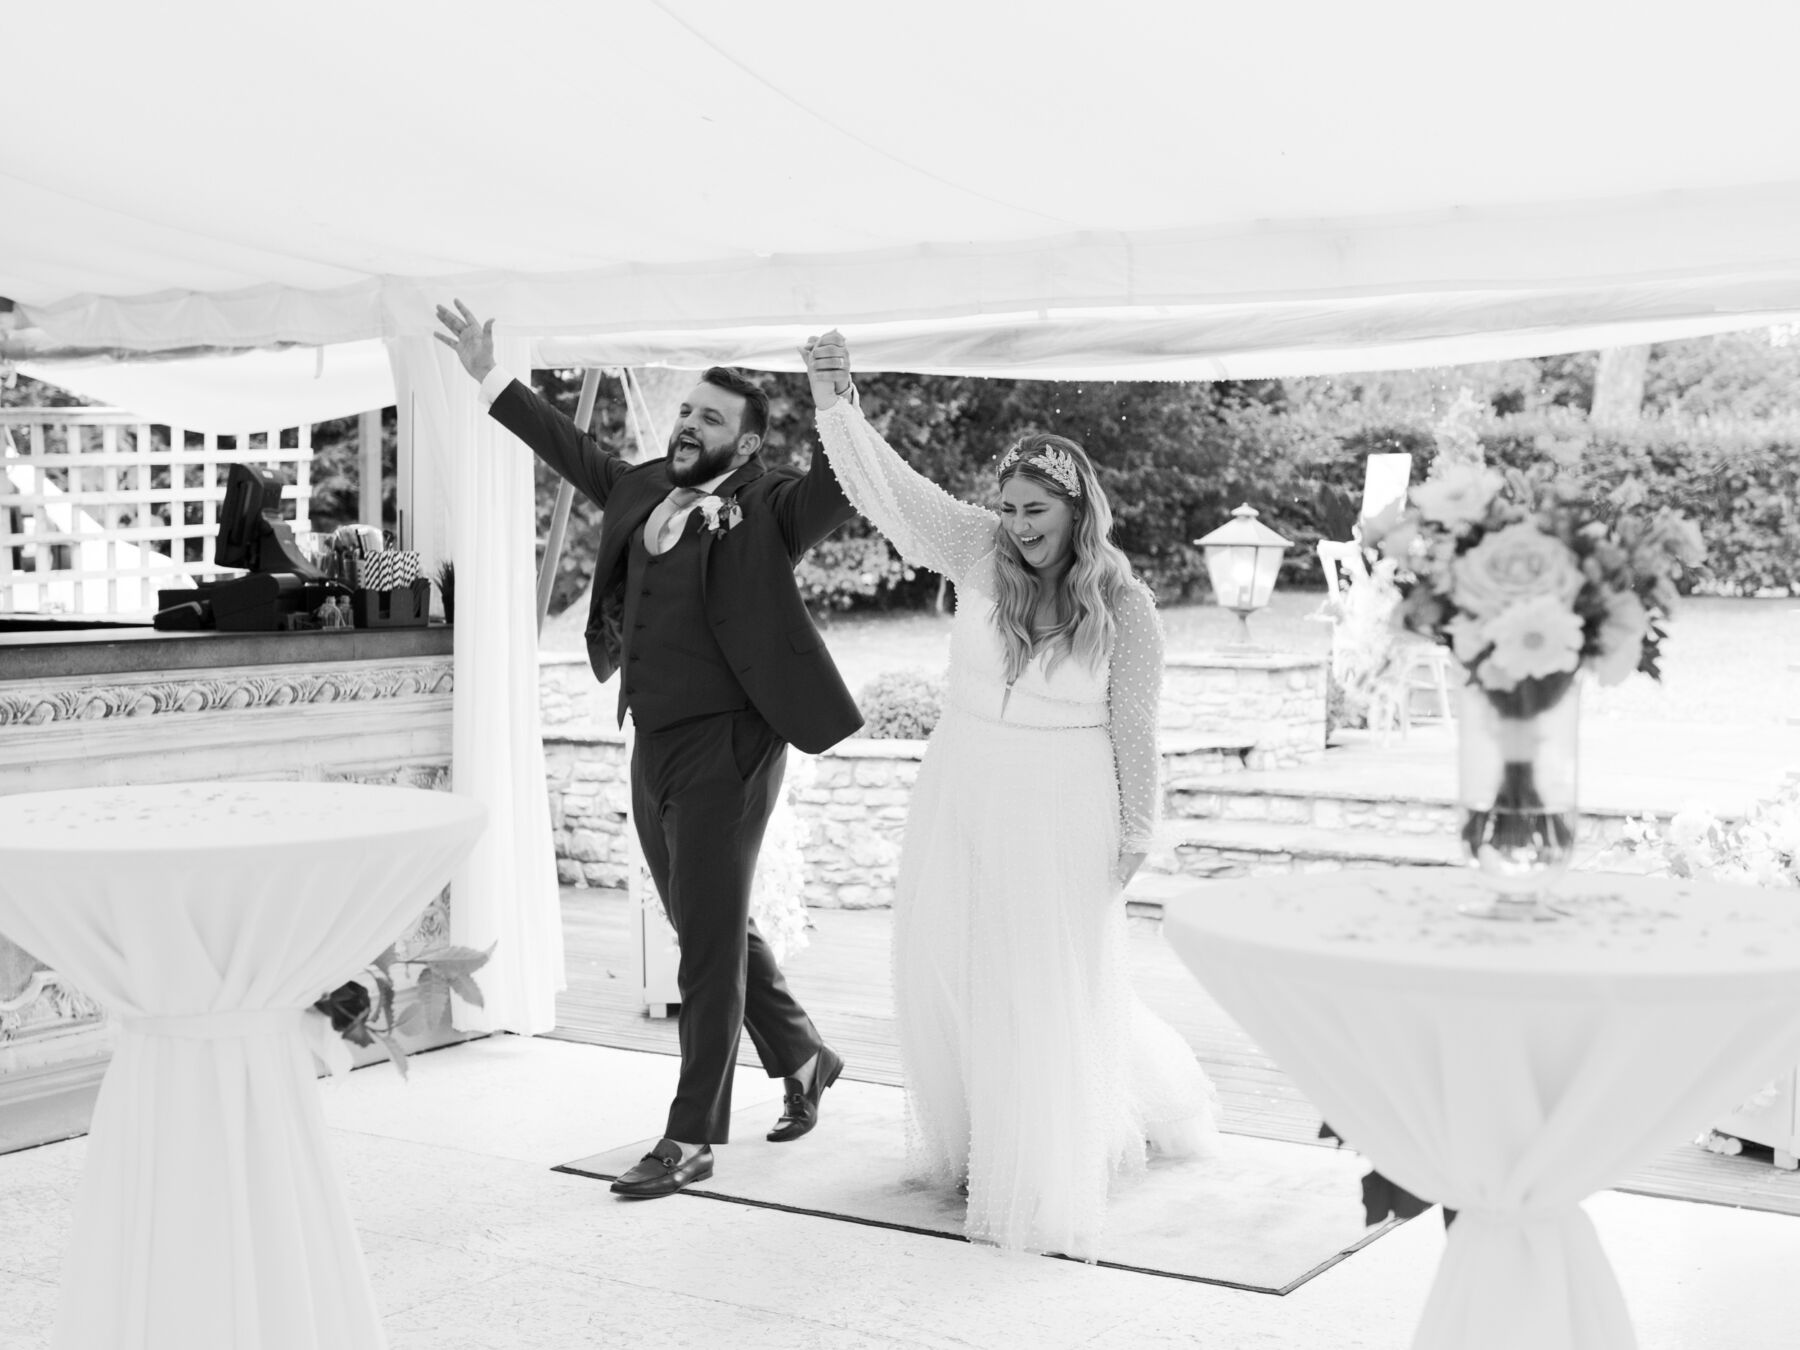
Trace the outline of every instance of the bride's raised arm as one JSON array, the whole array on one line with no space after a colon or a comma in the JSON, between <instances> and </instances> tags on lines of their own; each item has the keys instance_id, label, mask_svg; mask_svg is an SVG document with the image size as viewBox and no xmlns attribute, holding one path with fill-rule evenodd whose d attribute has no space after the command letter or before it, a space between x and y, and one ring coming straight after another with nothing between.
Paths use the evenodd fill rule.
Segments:
<instances>
[{"instance_id":1,"label":"bride's raised arm","mask_svg":"<svg viewBox=\"0 0 1800 1350\"><path fill-rule=\"evenodd\" d=\"M837 395L849 387L847 345L835 331L802 347L817 408L817 421L824 450L851 504L887 537L908 563L941 573L961 585L995 546L997 519L993 513L954 497L911 467L870 425L858 407Z\"/></svg>"}]
</instances>

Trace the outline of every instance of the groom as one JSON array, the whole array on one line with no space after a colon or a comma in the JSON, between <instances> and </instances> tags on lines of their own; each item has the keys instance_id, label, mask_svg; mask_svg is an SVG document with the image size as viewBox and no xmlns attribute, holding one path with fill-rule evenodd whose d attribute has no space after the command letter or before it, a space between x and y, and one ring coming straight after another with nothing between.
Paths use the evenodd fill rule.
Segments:
<instances>
[{"instance_id":1,"label":"groom","mask_svg":"<svg viewBox=\"0 0 1800 1350\"><path fill-rule=\"evenodd\" d=\"M619 719L630 709L637 731L631 766L632 808L642 849L679 944L681 1069L663 1140L610 1188L632 1199L666 1195L713 1174L712 1144L728 1141L733 1071L741 1029L747 1027L767 1074L787 1079L783 1113L768 1138L779 1143L805 1135L817 1122L820 1098L844 1067L795 1000L749 914L750 888L763 833L780 792L788 743L815 754L857 731L863 720L805 609L792 574L799 557L855 514L822 452L807 471L765 467L758 456L770 414L767 396L735 370L709 368L680 407L664 459L631 466L494 363L492 331L457 300L455 313L439 305L440 339L454 349L497 420L603 510L587 643L592 667L602 682L621 669Z\"/></svg>"}]
</instances>

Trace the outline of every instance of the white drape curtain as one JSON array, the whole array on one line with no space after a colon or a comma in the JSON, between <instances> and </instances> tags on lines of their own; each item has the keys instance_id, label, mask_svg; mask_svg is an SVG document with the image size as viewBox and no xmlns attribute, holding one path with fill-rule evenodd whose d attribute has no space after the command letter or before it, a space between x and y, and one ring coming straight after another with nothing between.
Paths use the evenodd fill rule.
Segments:
<instances>
[{"instance_id":1,"label":"white drape curtain","mask_svg":"<svg viewBox=\"0 0 1800 1350\"><path fill-rule=\"evenodd\" d=\"M397 396L410 411L414 435L414 540L431 568L446 557L456 564L456 616L454 650L453 776L456 791L487 806L489 829L452 881L451 934L454 942L479 948L498 943L480 978L486 1007L456 1004L455 1023L460 1029L538 1033L555 1026L555 994L566 985L560 909L540 731L535 613L535 490L531 454L486 415L475 386L446 347L426 336L390 341ZM529 346L519 339L500 339L497 358L515 372L530 369Z\"/></svg>"}]
</instances>

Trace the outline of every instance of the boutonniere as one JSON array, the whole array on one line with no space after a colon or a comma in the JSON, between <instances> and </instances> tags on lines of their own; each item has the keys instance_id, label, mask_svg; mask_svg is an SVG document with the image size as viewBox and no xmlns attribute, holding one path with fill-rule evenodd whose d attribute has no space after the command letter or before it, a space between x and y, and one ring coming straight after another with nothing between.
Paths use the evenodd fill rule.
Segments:
<instances>
[{"instance_id":1,"label":"boutonniere","mask_svg":"<svg viewBox=\"0 0 1800 1350\"><path fill-rule=\"evenodd\" d=\"M735 497L723 498L709 493L696 503L696 508L702 513L706 529L714 535L722 535L741 522L743 516L742 509Z\"/></svg>"}]
</instances>

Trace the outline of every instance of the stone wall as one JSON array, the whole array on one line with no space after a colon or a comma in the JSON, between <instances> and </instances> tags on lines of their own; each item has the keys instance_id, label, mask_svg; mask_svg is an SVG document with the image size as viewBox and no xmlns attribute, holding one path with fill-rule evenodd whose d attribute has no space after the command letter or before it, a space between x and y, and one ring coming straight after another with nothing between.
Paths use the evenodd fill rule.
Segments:
<instances>
[{"instance_id":1,"label":"stone wall","mask_svg":"<svg viewBox=\"0 0 1800 1350\"><path fill-rule=\"evenodd\" d=\"M551 819L560 881L566 885L623 888L627 882L626 814L629 804L629 779L624 734L610 727L568 723L545 727L543 735Z\"/></svg>"},{"instance_id":2,"label":"stone wall","mask_svg":"<svg viewBox=\"0 0 1800 1350\"><path fill-rule=\"evenodd\" d=\"M1165 736L1242 752L1244 766L1254 770L1293 767L1318 760L1326 746L1327 658L1278 653L1225 651L1196 655L1176 655L1166 658L1160 725Z\"/></svg>"},{"instance_id":3,"label":"stone wall","mask_svg":"<svg viewBox=\"0 0 1800 1350\"><path fill-rule=\"evenodd\" d=\"M927 742L919 740L874 740L852 739L818 756L791 756L789 771L795 774L791 797L802 828L801 838L807 864L806 902L811 906L829 908L865 908L890 906L909 801Z\"/></svg>"},{"instance_id":4,"label":"stone wall","mask_svg":"<svg viewBox=\"0 0 1800 1350\"><path fill-rule=\"evenodd\" d=\"M617 685L611 682L602 687L595 681L585 652L539 652L540 719L544 727L587 726L604 727L616 720Z\"/></svg>"},{"instance_id":5,"label":"stone wall","mask_svg":"<svg viewBox=\"0 0 1800 1350\"><path fill-rule=\"evenodd\" d=\"M1161 722L1165 789L1192 792L1220 773L1305 763L1323 754L1325 739L1325 660L1271 653L1170 657L1166 671ZM789 750L786 809L794 810L807 863L806 902L818 908L861 908L890 906L908 804L924 750L925 742L852 739L816 757ZM615 685L596 686L582 654L544 653L540 658L545 757L559 876L564 885L624 887L630 862L626 817L630 792L624 734L615 727Z\"/></svg>"},{"instance_id":6,"label":"stone wall","mask_svg":"<svg viewBox=\"0 0 1800 1350\"><path fill-rule=\"evenodd\" d=\"M925 741L852 739L816 757L789 749L786 808L793 810L806 862L806 904L818 908L869 908L890 906L908 805L926 746ZM625 736L611 727L571 724L544 729L544 744L559 876L563 884L624 888L630 860L626 818L629 790ZM1239 756L1174 738L1164 738L1164 784L1190 784L1243 766Z\"/></svg>"},{"instance_id":7,"label":"stone wall","mask_svg":"<svg viewBox=\"0 0 1800 1350\"><path fill-rule=\"evenodd\" d=\"M786 808L794 811L807 867L806 903L824 908L861 908L889 906L907 807L925 742L852 740L816 758L789 749ZM630 798L624 734L609 727L569 723L544 729L544 748L559 877L563 884L624 888L630 864L626 814Z\"/></svg>"}]
</instances>

